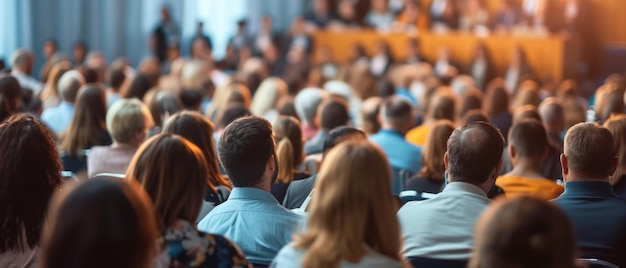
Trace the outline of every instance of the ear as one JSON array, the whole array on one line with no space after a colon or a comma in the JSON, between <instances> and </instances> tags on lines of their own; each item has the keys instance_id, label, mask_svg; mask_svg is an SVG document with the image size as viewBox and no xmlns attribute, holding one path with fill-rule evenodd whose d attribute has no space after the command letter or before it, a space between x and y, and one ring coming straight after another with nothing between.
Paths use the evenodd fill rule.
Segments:
<instances>
[{"instance_id":1,"label":"ear","mask_svg":"<svg viewBox=\"0 0 626 268\"><path fill-rule=\"evenodd\" d=\"M560 156L560 161L562 168L562 172L563 180L566 181L567 181L567 175L569 174L569 170L568 161L567 157L562 153Z\"/></svg>"},{"instance_id":2,"label":"ear","mask_svg":"<svg viewBox=\"0 0 626 268\"><path fill-rule=\"evenodd\" d=\"M508 147L509 158L512 165L514 166L515 164L516 154L516 150L515 148L511 143Z\"/></svg>"},{"instance_id":3,"label":"ear","mask_svg":"<svg viewBox=\"0 0 626 268\"><path fill-rule=\"evenodd\" d=\"M447 152L447 150L444 155L444 162L445 170L448 171L449 164L449 160Z\"/></svg>"},{"instance_id":4,"label":"ear","mask_svg":"<svg viewBox=\"0 0 626 268\"><path fill-rule=\"evenodd\" d=\"M267 165L266 166L269 170L273 172L277 167L276 168L275 154L272 154L268 159Z\"/></svg>"}]
</instances>

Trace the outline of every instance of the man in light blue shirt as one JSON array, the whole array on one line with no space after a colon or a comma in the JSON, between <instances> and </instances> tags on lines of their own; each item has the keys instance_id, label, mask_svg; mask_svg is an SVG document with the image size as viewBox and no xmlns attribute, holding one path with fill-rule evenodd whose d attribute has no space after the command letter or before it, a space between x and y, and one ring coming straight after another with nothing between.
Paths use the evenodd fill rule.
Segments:
<instances>
[{"instance_id":1,"label":"man in light blue shirt","mask_svg":"<svg viewBox=\"0 0 626 268\"><path fill-rule=\"evenodd\" d=\"M389 160L391 166L395 168L408 171L414 175L421 170L422 162L421 158L422 152L421 148L406 141L404 135L413 125L412 107L407 101L402 98L393 95L385 100L381 109L380 115L382 123L382 129L377 133L370 136L370 140L380 146Z\"/></svg>"},{"instance_id":2,"label":"man in light blue shirt","mask_svg":"<svg viewBox=\"0 0 626 268\"><path fill-rule=\"evenodd\" d=\"M237 244L244 252L248 261L255 264L268 265L273 259L281 248L290 242L292 233L297 229L302 227L303 221L302 217L282 207L270 193L271 185L276 179L278 170L274 139L271 124L266 120L259 117L250 116L237 119L227 126L219 141L218 152L221 163L234 187L227 201L214 208L198 225L198 230L225 236Z\"/></svg>"},{"instance_id":3,"label":"man in light blue shirt","mask_svg":"<svg viewBox=\"0 0 626 268\"><path fill-rule=\"evenodd\" d=\"M74 113L74 104L80 88L84 83L84 78L78 71L72 70L63 74L59 80L58 85L59 94L62 100L62 102L56 107L51 108L44 111L41 116L42 121L58 136L67 130L72 121Z\"/></svg>"}]
</instances>

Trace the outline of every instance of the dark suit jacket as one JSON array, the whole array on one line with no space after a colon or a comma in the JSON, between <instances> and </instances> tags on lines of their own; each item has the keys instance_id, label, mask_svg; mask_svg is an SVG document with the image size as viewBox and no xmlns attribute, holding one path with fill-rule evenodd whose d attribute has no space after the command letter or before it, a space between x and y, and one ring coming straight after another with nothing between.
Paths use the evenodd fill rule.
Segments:
<instances>
[{"instance_id":1,"label":"dark suit jacket","mask_svg":"<svg viewBox=\"0 0 626 268\"><path fill-rule=\"evenodd\" d=\"M290 183L286 193L284 197L283 204L284 208L291 209L300 208L307 197L314 187L317 176L315 175L308 178L301 180L293 181Z\"/></svg>"},{"instance_id":2,"label":"dark suit jacket","mask_svg":"<svg viewBox=\"0 0 626 268\"><path fill-rule=\"evenodd\" d=\"M565 192L553 202L559 206L570 219L574 227L579 246L582 252L584 258L595 258L611 262L621 267L626 267L626 200L619 198L613 191L609 182L593 181L572 181L565 184Z\"/></svg>"}]
</instances>

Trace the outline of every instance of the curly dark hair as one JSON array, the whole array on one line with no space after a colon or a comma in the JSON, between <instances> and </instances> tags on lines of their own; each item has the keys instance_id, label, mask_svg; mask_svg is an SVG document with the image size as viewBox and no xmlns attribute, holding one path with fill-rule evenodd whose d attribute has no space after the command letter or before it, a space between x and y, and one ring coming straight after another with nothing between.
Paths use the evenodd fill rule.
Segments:
<instances>
[{"instance_id":1,"label":"curly dark hair","mask_svg":"<svg viewBox=\"0 0 626 268\"><path fill-rule=\"evenodd\" d=\"M39 242L50 198L57 187L63 182L60 172L62 167L59 155L56 149L52 133L44 124L30 115L18 114L10 117L0 125L0 177L0 218L0 252L4 252L14 249L18 250L27 247L34 248Z\"/></svg>"}]
</instances>

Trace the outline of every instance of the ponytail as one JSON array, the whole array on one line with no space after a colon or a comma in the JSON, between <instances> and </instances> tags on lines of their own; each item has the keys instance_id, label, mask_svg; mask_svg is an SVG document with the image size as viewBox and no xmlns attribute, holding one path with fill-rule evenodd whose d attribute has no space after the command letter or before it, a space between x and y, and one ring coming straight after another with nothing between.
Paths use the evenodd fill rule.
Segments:
<instances>
[{"instance_id":1,"label":"ponytail","mask_svg":"<svg viewBox=\"0 0 626 268\"><path fill-rule=\"evenodd\" d=\"M288 138L284 138L280 140L277 146L277 150L278 166L279 170L278 172L277 181L286 184L290 183L293 179L294 175L293 176L294 164L293 153L294 149L291 142Z\"/></svg>"}]
</instances>

